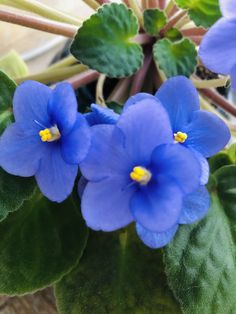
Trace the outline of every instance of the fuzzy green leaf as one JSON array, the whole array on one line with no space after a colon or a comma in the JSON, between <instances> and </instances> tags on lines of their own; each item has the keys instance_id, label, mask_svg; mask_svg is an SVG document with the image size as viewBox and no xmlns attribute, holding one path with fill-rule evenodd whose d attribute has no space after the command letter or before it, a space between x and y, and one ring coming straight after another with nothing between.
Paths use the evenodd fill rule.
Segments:
<instances>
[{"instance_id":1,"label":"fuzzy green leaf","mask_svg":"<svg viewBox=\"0 0 236 314\"><path fill-rule=\"evenodd\" d=\"M138 22L136 17L131 10L122 4L112 3L101 7L97 12L84 22L82 26L78 31L71 47L71 53L80 61L91 68L105 74L110 77L122 77L129 76L136 72L141 67L143 60L143 54L141 46L139 44L135 43L133 39L138 32Z\"/></svg>"},{"instance_id":2,"label":"fuzzy green leaf","mask_svg":"<svg viewBox=\"0 0 236 314\"><path fill-rule=\"evenodd\" d=\"M85 246L87 238L87 230L77 208L71 198L60 204L51 202L37 193L33 199L24 203L21 209L11 215L5 220L0 225L0 293L10 295L19 295L32 292L50 285L59 280L77 264Z\"/></svg>"},{"instance_id":3,"label":"fuzzy green leaf","mask_svg":"<svg viewBox=\"0 0 236 314\"><path fill-rule=\"evenodd\" d=\"M202 26L206 28L207 28L213 25L221 16L221 14L219 6L219 0L175 0L175 1L180 8L186 9L190 10L188 12L190 17L195 23L198 26Z\"/></svg>"},{"instance_id":4,"label":"fuzzy green leaf","mask_svg":"<svg viewBox=\"0 0 236 314\"><path fill-rule=\"evenodd\" d=\"M141 243L132 230L128 230L111 234L103 233L91 233L88 242L85 252L77 268L65 277L57 284L55 289L58 308L61 314L83 314L88 313L105 314L130 313L134 314L149 313L158 313L167 314L171 313L180 314L179 306L174 299L171 292L167 286L166 279L163 269L162 255L160 250L151 250Z\"/></svg>"},{"instance_id":5,"label":"fuzzy green leaf","mask_svg":"<svg viewBox=\"0 0 236 314\"><path fill-rule=\"evenodd\" d=\"M145 10L143 15L144 19L144 30L152 36L158 36L161 29L165 26L167 22L167 18L164 12L157 9L149 9Z\"/></svg>"},{"instance_id":6,"label":"fuzzy green leaf","mask_svg":"<svg viewBox=\"0 0 236 314\"><path fill-rule=\"evenodd\" d=\"M165 250L165 262L169 283L175 295L180 302L185 313L190 314L227 314L236 312L236 301L235 297L236 285L236 222L236 165L231 165L220 168L215 174L217 184L216 190L212 195L212 205L208 215L201 221L192 225L186 225L181 227L173 241Z\"/></svg>"},{"instance_id":7,"label":"fuzzy green leaf","mask_svg":"<svg viewBox=\"0 0 236 314\"><path fill-rule=\"evenodd\" d=\"M180 75L184 75L188 77L194 72L195 67L197 64L197 54L195 46L189 39L183 39L177 42L172 42L166 38L159 41L157 41L153 48L154 58L161 70L163 70L167 78L174 76Z\"/></svg>"},{"instance_id":8,"label":"fuzzy green leaf","mask_svg":"<svg viewBox=\"0 0 236 314\"><path fill-rule=\"evenodd\" d=\"M234 165L235 163L236 165L236 143L235 143L231 145L228 151L228 156L229 154L230 159Z\"/></svg>"},{"instance_id":9,"label":"fuzzy green leaf","mask_svg":"<svg viewBox=\"0 0 236 314\"><path fill-rule=\"evenodd\" d=\"M222 167L228 165L232 164L232 162L229 156L226 152L221 152L216 155L210 158L209 160L210 172L213 173Z\"/></svg>"},{"instance_id":10,"label":"fuzzy green leaf","mask_svg":"<svg viewBox=\"0 0 236 314\"><path fill-rule=\"evenodd\" d=\"M13 121L12 102L14 93L16 88L16 86L15 82L10 79L4 72L0 70L0 134L3 134L2 133L7 126Z\"/></svg>"},{"instance_id":11,"label":"fuzzy green leaf","mask_svg":"<svg viewBox=\"0 0 236 314\"><path fill-rule=\"evenodd\" d=\"M171 41L173 41L173 42L181 40L183 38L182 34L178 29L174 28L169 28L171 29L167 30L167 32L165 32L164 36Z\"/></svg>"}]
</instances>

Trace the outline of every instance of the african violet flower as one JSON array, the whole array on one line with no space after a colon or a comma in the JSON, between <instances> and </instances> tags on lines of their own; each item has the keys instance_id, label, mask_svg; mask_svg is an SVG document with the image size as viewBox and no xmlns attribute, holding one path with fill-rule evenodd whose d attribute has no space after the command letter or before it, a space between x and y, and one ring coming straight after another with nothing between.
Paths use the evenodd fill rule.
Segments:
<instances>
[{"instance_id":1,"label":"african violet flower","mask_svg":"<svg viewBox=\"0 0 236 314\"><path fill-rule=\"evenodd\" d=\"M220 5L222 13L224 17L218 20L210 29L204 37L199 50L199 55L204 65L212 71L218 73L231 76L233 89L236 89L236 5L235 0L220 0Z\"/></svg>"},{"instance_id":2,"label":"african violet flower","mask_svg":"<svg viewBox=\"0 0 236 314\"><path fill-rule=\"evenodd\" d=\"M178 144L173 144L173 135L166 111L156 99L147 99L136 106L132 106L124 111L115 125L96 125L91 128L92 136L91 148L86 158L81 164L81 170L83 175L88 181L82 196L82 212L88 226L95 230L111 231L121 228L134 221L137 223L137 230L142 240L143 237L140 227L147 231L154 232L165 238L164 244L162 239L157 245L161 246L170 241L177 229L179 221L187 215L182 211L183 198L197 189L200 183L200 166L194 155L186 148Z\"/></svg>"},{"instance_id":3,"label":"african violet flower","mask_svg":"<svg viewBox=\"0 0 236 314\"><path fill-rule=\"evenodd\" d=\"M90 132L89 127L83 115L77 112L77 101L73 90L70 84L66 83L60 83L52 90L48 87L37 82L31 81L26 81L17 88L13 100L13 111L16 122L9 126L3 134L0 140L0 164L4 170L12 174L25 177L35 176L37 182L43 194L53 201L61 202L71 193L78 170L78 164L86 157L90 143Z\"/></svg>"}]
</instances>

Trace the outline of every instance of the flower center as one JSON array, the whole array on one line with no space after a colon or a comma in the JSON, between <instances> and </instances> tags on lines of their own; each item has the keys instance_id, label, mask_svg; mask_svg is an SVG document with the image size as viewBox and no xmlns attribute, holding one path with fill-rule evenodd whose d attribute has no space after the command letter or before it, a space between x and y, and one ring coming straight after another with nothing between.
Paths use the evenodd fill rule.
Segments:
<instances>
[{"instance_id":1,"label":"flower center","mask_svg":"<svg viewBox=\"0 0 236 314\"><path fill-rule=\"evenodd\" d=\"M185 133L181 132L176 132L178 133L174 133L174 137L175 141L180 143L184 143L188 137L189 136Z\"/></svg>"},{"instance_id":2,"label":"flower center","mask_svg":"<svg viewBox=\"0 0 236 314\"><path fill-rule=\"evenodd\" d=\"M50 142L58 140L61 136L61 135L58 128L56 127L58 126L54 126L50 128L46 128L42 130L39 132L39 136L40 136L42 141L45 142Z\"/></svg>"},{"instance_id":3,"label":"flower center","mask_svg":"<svg viewBox=\"0 0 236 314\"><path fill-rule=\"evenodd\" d=\"M130 172L130 178L134 181L140 183L142 185L147 185L150 180L152 176L151 172L145 168L140 166L137 166L133 168L132 172Z\"/></svg>"}]
</instances>

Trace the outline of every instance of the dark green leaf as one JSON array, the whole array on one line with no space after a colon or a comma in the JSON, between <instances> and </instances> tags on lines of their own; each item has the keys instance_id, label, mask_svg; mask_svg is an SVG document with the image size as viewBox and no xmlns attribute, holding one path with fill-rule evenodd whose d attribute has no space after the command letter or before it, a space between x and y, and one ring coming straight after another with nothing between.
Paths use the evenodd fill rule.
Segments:
<instances>
[{"instance_id":1,"label":"dark green leaf","mask_svg":"<svg viewBox=\"0 0 236 314\"><path fill-rule=\"evenodd\" d=\"M13 121L12 104L13 97L16 87L16 86L15 82L10 79L5 73L0 70L0 135L8 125Z\"/></svg>"},{"instance_id":2,"label":"dark green leaf","mask_svg":"<svg viewBox=\"0 0 236 314\"><path fill-rule=\"evenodd\" d=\"M21 209L11 215L5 220L0 225L0 293L10 295L22 294L32 292L50 285L59 280L77 264L84 249L87 238L87 230L76 206L71 198L60 204L51 202L41 196L38 192L33 199L24 203Z\"/></svg>"},{"instance_id":3,"label":"dark green leaf","mask_svg":"<svg viewBox=\"0 0 236 314\"><path fill-rule=\"evenodd\" d=\"M71 53L83 63L94 69L111 77L123 77L131 75L137 71L141 67L143 60L143 55L141 46L139 44L135 43L133 39L138 32L138 22L136 17L131 10L122 4L113 3L111 4L102 6L97 12L84 22L82 26L78 31L71 47Z\"/></svg>"},{"instance_id":4,"label":"dark green leaf","mask_svg":"<svg viewBox=\"0 0 236 314\"><path fill-rule=\"evenodd\" d=\"M180 302L185 313L198 314L225 314L236 313L236 301L235 297L236 285L236 248L235 250L236 239L236 165L222 167L215 174L217 182L216 190L212 195L212 204L208 215L201 221L192 225L185 225L180 228L174 240L165 250L165 262L169 283L175 295Z\"/></svg>"},{"instance_id":5,"label":"dark green leaf","mask_svg":"<svg viewBox=\"0 0 236 314\"><path fill-rule=\"evenodd\" d=\"M63 278L56 286L56 293L57 303L61 314L85 314L89 313L104 314L113 314L130 313L134 314L149 313L176 314L180 313L179 307L173 298L172 294L167 285L163 267L161 250L151 250L142 244L132 230L113 233L91 233L88 242L85 252L77 268L72 272Z\"/></svg>"},{"instance_id":6,"label":"dark green leaf","mask_svg":"<svg viewBox=\"0 0 236 314\"><path fill-rule=\"evenodd\" d=\"M144 20L144 30L152 36L158 36L161 29L166 25L167 21L167 20L166 16L164 12L157 9L148 9L144 11L144 16L143 14Z\"/></svg>"},{"instance_id":7,"label":"dark green leaf","mask_svg":"<svg viewBox=\"0 0 236 314\"><path fill-rule=\"evenodd\" d=\"M214 156L209 159L210 171L212 173L213 173L220 168L226 165L228 165L232 164L232 162L229 156L226 152L222 152Z\"/></svg>"},{"instance_id":8,"label":"dark green leaf","mask_svg":"<svg viewBox=\"0 0 236 314\"><path fill-rule=\"evenodd\" d=\"M197 64L197 54L195 46L191 41L185 38L175 43L166 38L161 40L157 41L153 48L154 58L161 70L163 70L167 78L174 76L180 75L184 75L188 77L194 72L195 67Z\"/></svg>"},{"instance_id":9,"label":"dark green leaf","mask_svg":"<svg viewBox=\"0 0 236 314\"><path fill-rule=\"evenodd\" d=\"M178 29L174 28L170 28L169 31L168 29L166 33L165 31L165 38L167 38L172 41L175 42L173 41L178 41L182 39L182 37L183 37L181 33Z\"/></svg>"},{"instance_id":10,"label":"dark green leaf","mask_svg":"<svg viewBox=\"0 0 236 314\"><path fill-rule=\"evenodd\" d=\"M178 6L184 9L188 9L189 14L190 18L194 21L197 26L202 26L206 28L210 27L213 24L221 17L221 14L219 6L219 0L175 0Z\"/></svg>"},{"instance_id":11,"label":"dark green leaf","mask_svg":"<svg viewBox=\"0 0 236 314\"><path fill-rule=\"evenodd\" d=\"M113 101L106 103L108 107L109 108L115 111L116 113L121 114L121 113L123 109L123 107L119 104L116 102Z\"/></svg>"},{"instance_id":12,"label":"dark green leaf","mask_svg":"<svg viewBox=\"0 0 236 314\"><path fill-rule=\"evenodd\" d=\"M232 144L229 149L228 152L230 158L233 164L236 164L236 143L234 144Z\"/></svg>"}]
</instances>

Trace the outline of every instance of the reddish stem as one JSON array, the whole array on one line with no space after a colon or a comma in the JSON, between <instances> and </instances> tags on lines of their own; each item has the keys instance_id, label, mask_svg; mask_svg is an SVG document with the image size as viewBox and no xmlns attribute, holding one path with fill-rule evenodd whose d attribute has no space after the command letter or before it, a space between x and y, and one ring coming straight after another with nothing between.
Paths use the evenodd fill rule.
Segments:
<instances>
[{"instance_id":1,"label":"reddish stem","mask_svg":"<svg viewBox=\"0 0 236 314\"><path fill-rule=\"evenodd\" d=\"M150 52L146 54L144 61L144 63L140 70L134 75L132 84L130 92L130 95L133 95L139 92L141 89L143 85L144 81L145 78L150 65L152 60L152 53Z\"/></svg>"},{"instance_id":2,"label":"reddish stem","mask_svg":"<svg viewBox=\"0 0 236 314\"><path fill-rule=\"evenodd\" d=\"M96 71L92 70L88 70L86 71L81 73L70 78L65 81L69 82L72 85L74 89L76 89L91 82L96 80L99 76L100 74Z\"/></svg>"},{"instance_id":3,"label":"reddish stem","mask_svg":"<svg viewBox=\"0 0 236 314\"><path fill-rule=\"evenodd\" d=\"M165 10L164 9L166 5L166 0L159 0L159 7L161 10Z\"/></svg>"},{"instance_id":4,"label":"reddish stem","mask_svg":"<svg viewBox=\"0 0 236 314\"><path fill-rule=\"evenodd\" d=\"M217 92L213 89L201 89L198 91L208 98L216 105L222 108L226 111L230 113L235 117L236 117L236 107L234 106L222 96Z\"/></svg>"},{"instance_id":5,"label":"reddish stem","mask_svg":"<svg viewBox=\"0 0 236 314\"><path fill-rule=\"evenodd\" d=\"M100 5L107 4L105 3L110 3L110 1L108 0L96 0Z\"/></svg>"},{"instance_id":6,"label":"reddish stem","mask_svg":"<svg viewBox=\"0 0 236 314\"><path fill-rule=\"evenodd\" d=\"M191 40L198 46L200 45L203 38L203 36L186 36Z\"/></svg>"},{"instance_id":7,"label":"reddish stem","mask_svg":"<svg viewBox=\"0 0 236 314\"><path fill-rule=\"evenodd\" d=\"M159 8L159 0L148 0L148 8L151 9Z\"/></svg>"},{"instance_id":8,"label":"reddish stem","mask_svg":"<svg viewBox=\"0 0 236 314\"><path fill-rule=\"evenodd\" d=\"M165 27L160 31L160 35L163 36L164 36L164 34L178 22L186 13L185 11L181 11L181 12L177 14L172 18L169 21Z\"/></svg>"},{"instance_id":9,"label":"reddish stem","mask_svg":"<svg viewBox=\"0 0 236 314\"><path fill-rule=\"evenodd\" d=\"M185 36L202 36L206 34L207 30L203 28L199 28L196 27L192 28L181 30L181 33Z\"/></svg>"},{"instance_id":10,"label":"reddish stem","mask_svg":"<svg viewBox=\"0 0 236 314\"><path fill-rule=\"evenodd\" d=\"M77 27L73 27L72 25L64 24L66 23L57 22L45 19L27 15L19 13L10 12L10 11L4 9L0 9L0 20L6 22L23 26L35 29L46 32L64 36L67 37L72 38L74 37L77 30Z\"/></svg>"},{"instance_id":11,"label":"reddish stem","mask_svg":"<svg viewBox=\"0 0 236 314\"><path fill-rule=\"evenodd\" d=\"M150 44L148 43L153 43L153 39L152 37L145 33L141 33L137 35L134 38L134 40L135 42L140 44L141 45Z\"/></svg>"},{"instance_id":12,"label":"reddish stem","mask_svg":"<svg viewBox=\"0 0 236 314\"><path fill-rule=\"evenodd\" d=\"M168 15L168 19L169 18L175 15L175 12L176 14L179 10L177 6L175 4L169 13Z\"/></svg>"}]
</instances>

